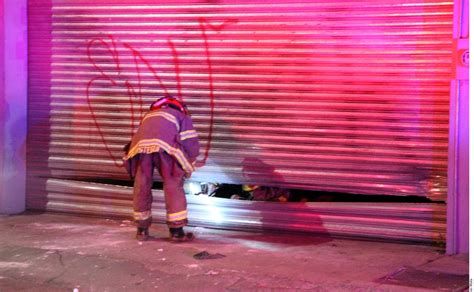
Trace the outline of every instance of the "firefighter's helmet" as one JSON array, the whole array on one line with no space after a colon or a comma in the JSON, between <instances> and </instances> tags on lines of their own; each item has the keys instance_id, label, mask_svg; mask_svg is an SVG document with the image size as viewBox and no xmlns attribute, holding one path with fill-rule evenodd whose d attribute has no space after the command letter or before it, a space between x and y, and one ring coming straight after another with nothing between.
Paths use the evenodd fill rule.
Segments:
<instances>
[{"instance_id":1,"label":"firefighter's helmet","mask_svg":"<svg viewBox=\"0 0 474 292\"><path fill-rule=\"evenodd\" d=\"M166 106L173 108L182 112L185 114L188 114L188 111L186 105L181 101L169 95L159 98L151 104L150 109L151 110L156 110Z\"/></svg>"}]
</instances>

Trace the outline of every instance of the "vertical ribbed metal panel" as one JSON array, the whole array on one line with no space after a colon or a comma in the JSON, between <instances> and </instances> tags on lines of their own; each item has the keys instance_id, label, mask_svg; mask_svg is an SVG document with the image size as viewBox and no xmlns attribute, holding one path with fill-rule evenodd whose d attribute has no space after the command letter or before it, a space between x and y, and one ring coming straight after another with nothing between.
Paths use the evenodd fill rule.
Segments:
<instances>
[{"instance_id":1,"label":"vertical ribbed metal panel","mask_svg":"<svg viewBox=\"0 0 474 292\"><path fill-rule=\"evenodd\" d=\"M49 201L42 194L48 178L80 178L127 179L125 172L120 166L123 145L129 140L147 106L154 98L167 92L185 100L188 104L201 139L202 149L198 170L191 178L196 181L256 184L313 190L363 194L424 196L439 200L445 200L446 184L449 99L452 46L452 1L399 0L347 1L219 1L31 0L29 4L30 52L30 94L28 159L30 206L37 207Z\"/></svg>"}]
</instances>

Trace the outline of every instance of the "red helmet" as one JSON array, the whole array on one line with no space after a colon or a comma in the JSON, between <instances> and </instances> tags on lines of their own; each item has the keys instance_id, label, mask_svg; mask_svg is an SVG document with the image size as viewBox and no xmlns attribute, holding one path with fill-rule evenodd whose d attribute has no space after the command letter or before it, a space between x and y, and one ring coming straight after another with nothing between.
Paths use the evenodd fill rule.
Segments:
<instances>
[{"instance_id":1,"label":"red helmet","mask_svg":"<svg viewBox=\"0 0 474 292\"><path fill-rule=\"evenodd\" d=\"M182 102L171 96L166 96L158 99L151 104L150 109L151 110L156 110L161 108L165 106L168 106L178 110L184 113L184 114L188 114L187 108L185 104Z\"/></svg>"}]
</instances>

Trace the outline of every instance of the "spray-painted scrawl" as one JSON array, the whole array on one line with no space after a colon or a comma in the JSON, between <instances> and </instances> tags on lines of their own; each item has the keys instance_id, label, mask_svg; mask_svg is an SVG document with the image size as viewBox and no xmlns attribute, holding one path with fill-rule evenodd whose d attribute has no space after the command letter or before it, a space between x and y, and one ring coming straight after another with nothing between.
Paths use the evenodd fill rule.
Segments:
<instances>
[{"instance_id":1,"label":"spray-painted scrawl","mask_svg":"<svg viewBox=\"0 0 474 292\"><path fill-rule=\"evenodd\" d=\"M172 57L175 76L173 84L173 90L167 87L160 74L159 65L152 62L138 49L132 44L121 40L112 35L107 35L87 40L87 52L88 60L95 70L96 76L90 79L86 86L87 103L95 125L108 154L117 167L121 167L121 160L112 149L110 140L106 139L103 128L107 126L101 123L100 110L97 106L97 97L103 95L102 99L107 99L103 92L101 87L113 88L119 92L126 92L128 99L126 108L130 116L128 128L129 132L124 134L129 136L133 134L135 123L139 121L143 115L148 105L144 105L144 76L151 74L153 82L159 87L154 94L170 94L172 90L177 98L184 100L181 78L180 63L180 52L176 47L172 37L167 37L167 46ZM198 57L203 57L206 63L208 82L210 116L206 138L202 141L204 151L197 163L198 167L204 165L209 155L213 133L214 113L215 103L213 73L213 66L209 39L211 33L220 33L228 26L238 21L230 19L216 25L204 18L199 18L198 20L204 55ZM133 69L125 65L125 59L132 57ZM106 100L101 101L107 104Z\"/></svg>"}]
</instances>

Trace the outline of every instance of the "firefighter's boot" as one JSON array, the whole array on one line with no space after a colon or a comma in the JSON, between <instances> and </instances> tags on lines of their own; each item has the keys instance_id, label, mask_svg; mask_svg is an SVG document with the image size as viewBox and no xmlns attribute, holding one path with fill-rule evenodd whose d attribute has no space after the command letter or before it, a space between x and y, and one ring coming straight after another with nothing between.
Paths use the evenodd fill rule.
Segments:
<instances>
[{"instance_id":1,"label":"firefighter's boot","mask_svg":"<svg viewBox=\"0 0 474 292\"><path fill-rule=\"evenodd\" d=\"M173 242L179 243L180 242L187 242L192 241L195 237L193 233L189 232L184 232L183 227L178 227L180 228L169 228L170 232L170 240Z\"/></svg>"},{"instance_id":2,"label":"firefighter's boot","mask_svg":"<svg viewBox=\"0 0 474 292\"><path fill-rule=\"evenodd\" d=\"M139 227L137 228L136 239L139 241L145 241L149 239L149 233L148 228L143 228Z\"/></svg>"}]
</instances>

